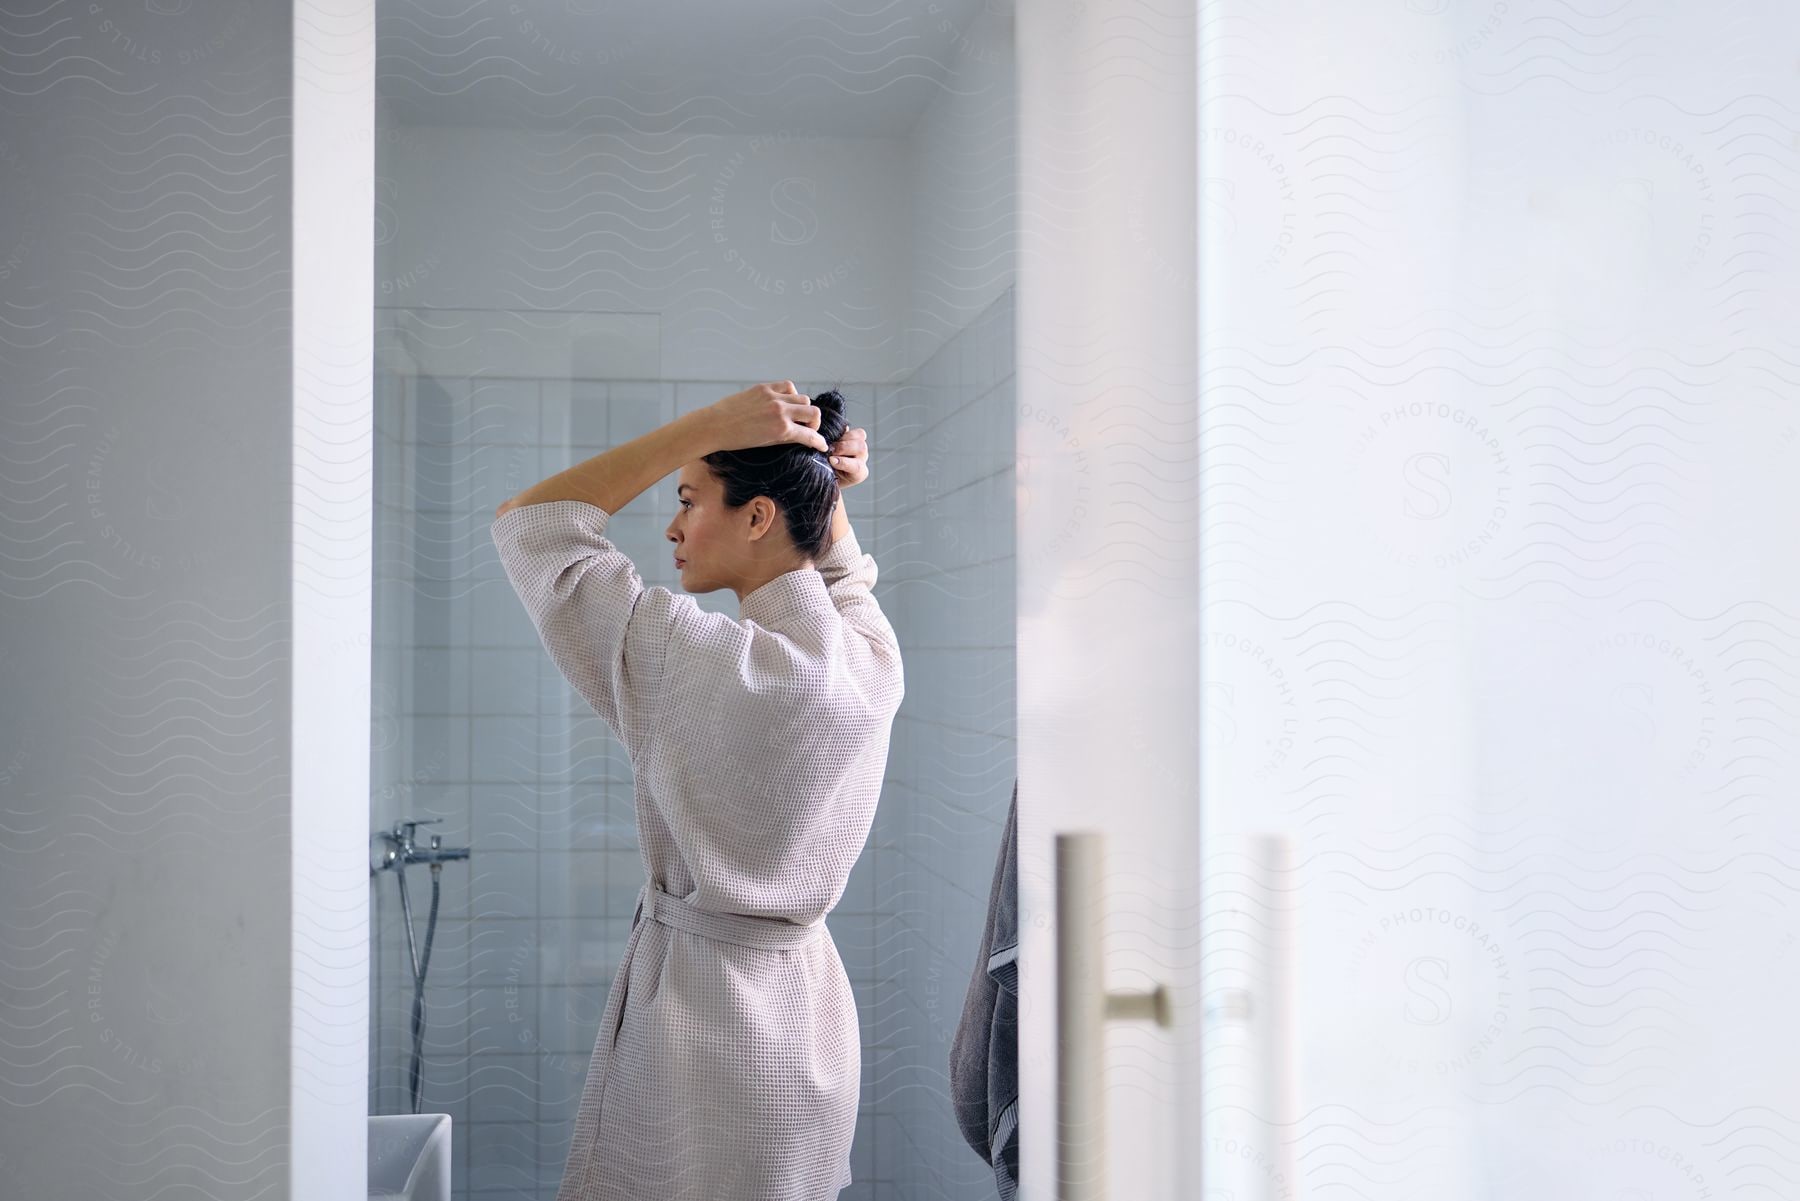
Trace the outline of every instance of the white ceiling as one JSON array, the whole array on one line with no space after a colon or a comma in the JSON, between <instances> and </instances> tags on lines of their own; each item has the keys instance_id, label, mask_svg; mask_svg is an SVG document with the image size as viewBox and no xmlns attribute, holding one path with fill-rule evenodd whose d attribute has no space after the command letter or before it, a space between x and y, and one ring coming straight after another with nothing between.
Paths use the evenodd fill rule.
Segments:
<instances>
[{"instance_id":1,"label":"white ceiling","mask_svg":"<svg viewBox=\"0 0 1800 1201\"><path fill-rule=\"evenodd\" d=\"M719 132L782 130L865 137L903 137L930 102L953 83L963 57L997 52L962 35L986 8L1010 8L1010 0L709 0L623 3L618 0L378 0L378 93L392 120L400 125L450 125L498 128Z\"/></svg>"}]
</instances>

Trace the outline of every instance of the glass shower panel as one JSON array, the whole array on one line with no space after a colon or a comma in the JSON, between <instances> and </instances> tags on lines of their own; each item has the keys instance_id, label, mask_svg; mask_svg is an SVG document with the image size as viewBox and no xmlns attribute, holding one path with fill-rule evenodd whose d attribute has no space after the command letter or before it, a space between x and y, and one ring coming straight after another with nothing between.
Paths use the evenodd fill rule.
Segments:
<instances>
[{"instance_id":1,"label":"glass shower panel","mask_svg":"<svg viewBox=\"0 0 1800 1201\"><path fill-rule=\"evenodd\" d=\"M527 486L675 415L675 385L659 380L660 318L648 314L378 308L376 345L377 505L371 835L418 820L417 842L471 847L470 859L443 866L434 927L429 868L414 866L408 877L415 943L409 947L395 871L373 872L370 1112L410 1112L415 963L432 933L425 974L419 1108L454 1118L456 1196L495 1190L531 1196L555 1184L613 968L621 955L641 874L632 815L630 767L615 739L551 664L497 561L488 532L496 505ZM654 583L665 583L657 543L674 501L649 493L608 530Z\"/></svg>"}]
</instances>

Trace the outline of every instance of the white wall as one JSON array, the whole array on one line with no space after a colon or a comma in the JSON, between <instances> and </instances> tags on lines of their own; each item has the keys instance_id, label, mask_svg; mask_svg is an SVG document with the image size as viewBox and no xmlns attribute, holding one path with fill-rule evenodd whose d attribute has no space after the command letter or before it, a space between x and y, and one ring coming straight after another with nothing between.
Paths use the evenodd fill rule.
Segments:
<instances>
[{"instance_id":1,"label":"white wall","mask_svg":"<svg viewBox=\"0 0 1800 1201\"><path fill-rule=\"evenodd\" d=\"M949 70L943 87L915 124L906 145L905 181L912 195L913 235L906 320L908 373L919 369L946 342L971 326L1013 282L1017 267L1017 112L1012 0L985 0L966 26L956 31L945 64Z\"/></svg>"},{"instance_id":2,"label":"white wall","mask_svg":"<svg viewBox=\"0 0 1800 1201\"><path fill-rule=\"evenodd\" d=\"M902 141L770 133L586 134L403 126L383 132L378 212L380 251L377 304L421 307L654 313L662 324L662 377L755 381L776 378L844 380L895 378L904 368L912 188Z\"/></svg>"},{"instance_id":3,"label":"white wall","mask_svg":"<svg viewBox=\"0 0 1800 1201\"><path fill-rule=\"evenodd\" d=\"M14 6L0 35L0 160L5 178L0 244L0 852L0 1191L9 1197L353 1197L363 1190L361 886L352 854L365 820L356 725L368 692L356 666L368 653L358 558L365 555L368 298L366 231L321 214L322 190L355 212L368 194L374 29L367 4L70 4ZM332 707L350 724L341 764L321 759L309 716Z\"/></svg>"}]
</instances>

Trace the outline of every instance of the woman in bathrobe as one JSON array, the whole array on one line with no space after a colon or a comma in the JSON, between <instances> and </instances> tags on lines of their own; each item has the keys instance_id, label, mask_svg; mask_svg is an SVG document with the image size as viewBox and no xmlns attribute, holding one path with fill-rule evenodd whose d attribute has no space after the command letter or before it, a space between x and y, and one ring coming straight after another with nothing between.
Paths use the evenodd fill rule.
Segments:
<instances>
[{"instance_id":1,"label":"woman in bathrobe","mask_svg":"<svg viewBox=\"0 0 1800 1201\"><path fill-rule=\"evenodd\" d=\"M898 642L872 591L878 568L851 531L840 490L867 477L865 433L845 428L841 395L828 391L813 401L785 381L754 386L568 469L502 503L491 529L503 566L555 664L622 741L634 766L636 822L646 882L605 1006L556 1201L810 1201L834 1198L847 1183L861 1084L858 1013L843 965L823 919L838 901L871 828L904 679ZM685 593L733 589L741 602L739 619L701 609L690 596L644 584L631 560L604 536L612 513L676 470L679 512L666 531Z\"/></svg>"}]
</instances>

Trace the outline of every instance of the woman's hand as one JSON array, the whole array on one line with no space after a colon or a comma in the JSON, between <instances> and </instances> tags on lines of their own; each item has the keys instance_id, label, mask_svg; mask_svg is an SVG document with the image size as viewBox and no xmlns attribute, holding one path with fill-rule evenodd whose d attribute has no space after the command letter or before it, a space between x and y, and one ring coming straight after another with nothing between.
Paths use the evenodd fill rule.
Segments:
<instances>
[{"instance_id":1,"label":"woman's hand","mask_svg":"<svg viewBox=\"0 0 1800 1201\"><path fill-rule=\"evenodd\" d=\"M810 403L810 398L797 393L791 380L772 383L761 383L709 405L708 429L717 450L735 450L787 443L798 443L822 451L829 451L830 447L818 430L823 412Z\"/></svg>"},{"instance_id":2,"label":"woman's hand","mask_svg":"<svg viewBox=\"0 0 1800 1201\"><path fill-rule=\"evenodd\" d=\"M840 488L846 488L866 480L869 474L867 462L868 451L866 431L860 428L850 428L831 448L831 464L836 474Z\"/></svg>"}]
</instances>

